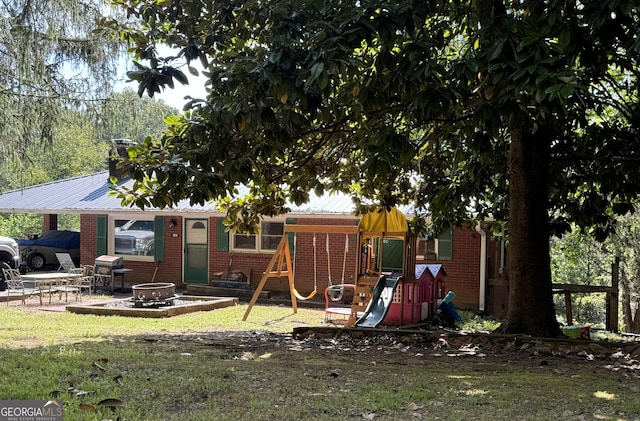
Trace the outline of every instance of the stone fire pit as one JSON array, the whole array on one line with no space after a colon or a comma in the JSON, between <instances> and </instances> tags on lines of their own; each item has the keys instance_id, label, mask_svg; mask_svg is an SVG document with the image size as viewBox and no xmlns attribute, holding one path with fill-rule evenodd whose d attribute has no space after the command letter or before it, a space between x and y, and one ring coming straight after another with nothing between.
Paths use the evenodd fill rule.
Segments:
<instances>
[{"instance_id":1,"label":"stone fire pit","mask_svg":"<svg viewBox=\"0 0 640 421\"><path fill-rule=\"evenodd\" d=\"M75 304L66 306L66 310L78 314L111 315L116 315L130 317L158 318L175 316L200 311L208 311L231 306L236 306L239 298L233 297L189 296L182 295L177 297L174 292L174 296L165 299L171 302L166 305L148 305L143 306L136 303L133 297L113 300L92 304Z\"/></svg>"}]
</instances>

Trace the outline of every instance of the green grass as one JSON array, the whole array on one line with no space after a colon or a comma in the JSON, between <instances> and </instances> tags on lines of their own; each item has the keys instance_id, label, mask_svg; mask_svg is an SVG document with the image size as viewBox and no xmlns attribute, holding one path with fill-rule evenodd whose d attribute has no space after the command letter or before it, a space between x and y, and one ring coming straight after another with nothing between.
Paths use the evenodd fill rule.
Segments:
<instances>
[{"instance_id":1,"label":"green grass","mask_svg":"<svg viewBox=\"0 0 640 421\"><path fill-rule=\"evenodd\" d=\"M478 316L471 312L465 311L460 311L459 313L463 319L463 323L459 327L463 330L468 331L472 331L491 332L495 330L499 327L501 322L495 319L488 319Z\"/></svg>"},{"instance_id":2,"label":"green grass","mask_svg":"<svg viewBox=\"0 0 640 421\"><path fill-rule=\"evenodd\" d=\"M294 315L290 307L256 306L245 323L241 320L247 306L239 306L163 319L147 319L24 310L18 306L0 309L0 379L0 399L63 399L65 420L341 420L364 419L387 420L600 420L631 421L640 419L640 380L634 371L615 371L605 367L612 361L586 361L575 358L546 356L544 365L530 353L509 353L499 358L463 357L441 352L436 355L410 347L366 345L366 338L354 339L351 347L337 347L331 336L306 343L288 342L277 346L262 339L270 337L265 332L290 332L295 326L323 326L323 311L300 308ZM105 398L123 404L113 410L99 405ZM229 332L230 337L221 337L219 332Z\"/></svg>"},{"instance_id":3,"label":"green grass","mask_svg":"<svg viewBox=\"0 0 640 421\"><path fill-rule=\"evenodd\" d=\"M290 307L280 306L255 306L246 321L241 321L248 305L239 305L219 310L185 314L178 317L162 318L140 318L117 316L84 315L67 312L53 312L26 310L18 306L0 307L0 327L2 334L2 346L9 348L47 346L85 341L101 341L113 336L129 336L150 333L175 333L194 334L200 331L266 330L277 332L291 332L294 327L322 325L324 315L323 311L300 308L295 315Z\"/></svg>"},{"instance_id":4,"label":"green grass","mask_svg":"<svg viewBox=\"0 0 640 421\"><path fill-rule=\"evenodd\" d=\"M376 415L374 419L460 419L489 420L514 418L521 420L560 419L591 419L632 420L640 413L637 385L627 385L607 373L560 375L552 369L524 369L515 364L463 360L440 365L422 357L404 365L389 366L359 359L333 358L314 351L293 353L278 352L244 358L231 358L228 350L213 348L196 342L170 343L149 343L139 338L129 341L108 341L100 344L90 343L14 352L13 362L3 362L0 374L3 378L2 395L12 399L46 399L56 390L65 402L65 420L121 418L132 420L192 420L355 419ZM117 399L124 404L114 411L96 406L102 399ZM82 399L66 393L69 386L90 393ZM89 410L81 410L83 403L91 406Z\"/></svg>"}]
</instances>

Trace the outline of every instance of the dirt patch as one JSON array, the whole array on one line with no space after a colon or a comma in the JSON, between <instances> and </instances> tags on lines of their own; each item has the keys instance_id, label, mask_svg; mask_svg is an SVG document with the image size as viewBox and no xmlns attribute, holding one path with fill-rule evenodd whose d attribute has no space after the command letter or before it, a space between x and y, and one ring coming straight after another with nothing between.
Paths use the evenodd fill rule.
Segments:
<instances>
[{"instance_id":1,"label":"dirt patch","mask_svg":"<svg viewBox=\"0 0 640 421\"><path fill-rule=\"evenodd\" d=\"M460 365L460 360L497 361L527 367L553 367L558 373L599 369L618 372L624 376L640 379L640 342L622 343L597 342L580 340L559 340L512 336L496 336L479 333L461 333L449 331L405 332L387 332L379 330L363 330L320 328L303 328L293 334L282 334L264 331L242 332L200 332L196 334L172 335L144 338L150 342L179 343L183 345L190 343L224 349L229 359L245 359L274 352L285 352L290 353L309 352L319 356L352 358L377 364L405 365L424 364L425 359L438 360L440 364Z\"/></svg>"},{"instance_id":2,"label":"dirt patch","mask_svg":"<svg viewBox=\"0 0 640 421\"><path fill-rule=\"evenodd\" d=\"M341 356L369 361L403 365L424 362L421 357L436 359L443 363L458 364L460 359L473 360L500 361L533 367L553 366L557 370L568 371L590 369L603 369L619 372L626 377L640 378L640 341L616 342L533 338L525 336L503 336L474 332L464 332L440 328L418 331L391 329L350 329L327 327L307 327L298 329L292 334L283 334L265 331L200 331L196 333L161 335L143 339L152 342L167 342L210 346L226 350L229 358L240 358L244 355L256 355L277 351L294 352L308 352L329 357ZM31 312L65 312L67 305L77 303L72 299L67 302L54 296L52 302L40 305L37 298L28 299L24 306L18 301L10 301L9 306L19 306ZM93 298L83 297L82 304L105 303L105 297ZM122 294L121 299L129 296Z\"/></svg>"}]
</instances>

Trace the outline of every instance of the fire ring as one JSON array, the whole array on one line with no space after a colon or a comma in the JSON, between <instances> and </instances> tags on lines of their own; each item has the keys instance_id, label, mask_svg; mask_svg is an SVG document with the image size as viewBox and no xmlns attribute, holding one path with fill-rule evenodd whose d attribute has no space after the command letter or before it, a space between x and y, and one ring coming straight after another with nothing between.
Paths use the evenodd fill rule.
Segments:
<instances>
[{"instance_id":1,"label":"fire ring","mask_svg":"<svg viewBox=\"0 0 640 421\"><path fill-rule=\"evenodd\" d=\"M166 300L175 297L175 283L142 283L144 284L132 285L133 297L134 301L149 302L154 302Z\"/></svg>"}]
</instances>

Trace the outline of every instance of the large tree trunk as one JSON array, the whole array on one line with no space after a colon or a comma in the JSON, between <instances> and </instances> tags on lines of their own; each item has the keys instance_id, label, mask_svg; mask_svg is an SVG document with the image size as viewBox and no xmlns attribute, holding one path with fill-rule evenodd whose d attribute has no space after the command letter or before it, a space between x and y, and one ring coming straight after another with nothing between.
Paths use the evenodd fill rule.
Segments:
<instances>
[{"instance_id":1,"label":"large tree trunk","mask_svg":"<svg viewBox=\"0 0 640 421\"><path fill-rule=\"evenodd\" d=\"M504 333L520 333L544 337L554 337L562 334L556 319L553 301L550 262L548 199L549 191L548 175L550 140L542 129L533 134L521 129L515 129L512 133L509 154L509 235L507 268L509 277L509 302L507 318L498 331Z\"/></svg>"}]
</instances>

